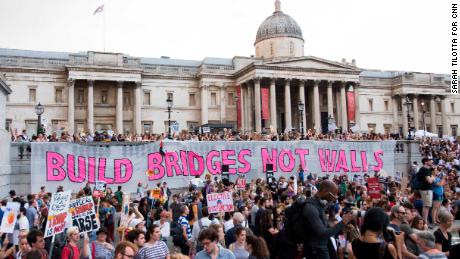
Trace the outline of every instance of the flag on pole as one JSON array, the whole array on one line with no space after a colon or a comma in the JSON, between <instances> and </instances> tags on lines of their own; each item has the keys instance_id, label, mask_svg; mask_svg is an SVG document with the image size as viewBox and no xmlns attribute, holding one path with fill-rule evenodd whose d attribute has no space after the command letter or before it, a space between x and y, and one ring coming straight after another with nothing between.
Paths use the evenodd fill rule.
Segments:
<instances>
[{"instance_id":1,"label":"flag on pole","mask_svg":"<svg viewBox=\"0 0 460 259\"><path fill-rule=\"evenodd\" d=\"M104 9L104 4L100 5L94 12L93 15L97 15L95 14L102 12Z\"/></svg>"}]
</instances>

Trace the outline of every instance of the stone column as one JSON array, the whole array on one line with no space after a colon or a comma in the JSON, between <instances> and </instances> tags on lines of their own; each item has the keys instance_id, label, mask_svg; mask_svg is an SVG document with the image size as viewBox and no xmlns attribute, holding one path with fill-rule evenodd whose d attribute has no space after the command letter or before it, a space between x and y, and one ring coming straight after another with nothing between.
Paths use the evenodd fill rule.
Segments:
<instances>
[{"instance_id":1,"label":"stone column","mask_svg":"<svg viewBox=\"0 0 460 259\"><path fill-rule=\"evenodd\" d=\"M240 130L243 131L245 131L246 124L245 119L246 119L245 112L245 108L244 104L245 102L246 96L244 93L244 84L241 84L240 87L240 100L239 98L240 106L240 113L241 117L240 118L241 122L241 126Z\"/></svg>"},{"instance_id":2,"label":"stone column","mask_svg":"<svg viewBox=\"0 0 460 259\"><path fill-rule=\"evenodd\" d=\"M201 88L201 125L208 124L208 98L209 98L208 94L208 90L209 86L207 85L202 85Z\"/></svg>"},{"instance_id":3,"label":"stone column","mask_svg":"<svg viewBox=\"0 0 460 259\"><path fill-rule=\"evenodd\" d=\"M116 129L118 134L122 134L124 133L123 130L123 81L118 81L117 84L117 94L116 113Z\"/></svg>"},{"instance_id":4,"label":"stone column","mask_svg":"<svg viewBox=\"0 0 460 259\"><path fill-rule=\"evenodd\" d=\"M300 81L299 84L299 96L300 100L303 104L302 120L303 120L302 126L304 130L304 132L305 134L307 130L306 123L306 111L305 106L306 108L305 93L305 88L307 85L307 80L303 81ZM299 131L301 130L300 128ZM299 123L300 125L300 122Z\"/></svg>"},{"instance_id":5,"label":"stone column","mask_svg":"<svg viewBox=\"0 0 460 259\"><path fill-rule=\"evenodd\" d=\"M332 87L333 81L328 81L327 90L327 103L328 113L328 117L330 117L334 118L333 109L333 94Z\"/></svg>"},{"instance_id":6,"label":"stone column","mask_svg":"<svg viewBox=\"0 0 460 259\"><path fill-rule=\"evenodd\" d=\"M449 135L448 130L449 132L449 128L447 122L446 105L446 100L445 96L441 96L441 115L443 131L443 135Z\"/></svg>"},{"instance_id":7,"label":"stone column","mask_svg":"<svg viewBox=\"0 0 460 259\"><path fill-rule=\"evenodd\" d=\"M249 131L250 129L250 121L249 114L250 116L249 109L249 101L250 97L248 87L248 83L244 83L244 97L245 95L244 101L243 110L245 121L244 126L245 124L245 131Z\"/></svg>"},{"instance_id":8,"label":"stone column","mask_svg":"<svg viewBox=\"0 0 460 259\"><path fill-rule=\"evenodd\" d=\"M88 92L87 111L87 123L88 133L90 134L94 134L94 81L92 80L88 80Z\"/></svg>"},{"instance_id":9,"label":"stone column","mask_svg":"<svg viewBox=\"0 0 460 259\"><path fill-rule=\"evenodd\" d=\"M285 126L286 124L285 132L288 132L292 130L292 121L291 108L291 104L290 87L291 79L285 79Z\"/></svg>"},{"instance_id":10,"label":"stone column","mask_svg":"<svg viewBox=\"0 0 460 259\"><path fill-rule=\"evenodd\" d=\"M277 133L277 118L276 99L276 78L272 78L270 81L270 115L271 125L275 133Z\"/></svg>"},{"instance_id":11,"label":"stone column","mask_svg":"<svg viewBox=\"0 0 460 259\"><path fill-rule=\"evenodd\" d=\"M398 109L397 96L392 96L392 100L393 116L393 121L392 125L393 133L399 133L399 128L398 113Z\"/></svg>"},{"instance_id":12,"label":"stone column","mask_svg":"<svg viewBox=\"0 0 460 259\"><path fill-rule=\"evenodd\" d=\"M438 130L437 132L436 116L435 97L433 94L430 99L430 109L431 129L431 133L433 133L437 134Z\"/></svg>"},{"instance_id":13,"label":"stone column","mask_svg":"<svg viewBox=\"0 0 460 259\"><path fill-rule=\"evenodd\" d=\"M69 79L68 82L68 88L69 86L68 93L68 133L73 136L75 129L74 121L75 121L74 117L75 107L74 88L75 80L73 79Z\"/></svg>"},{"instance_id":14,"label":"stone column","mask_svg":"<svg viewBox=\"0 0 460 259\"><path fill-rule=\"evenodd\" d=\"M339 127L341 125L342 121L341 105L340 94L340 84L336 89L335 93L336 103L336 118L335 122L337 127Z\"/></svg>"},{"instance_id":15,"label":"stone column","mask_svg":"<svg viewBox=\"0 0 460 259\"><path fill-rule=\"evenodd\" d=\"M135 95L135 99L134 124L135 132L136 134L140 134L142 133L141 126L141 82L136 82Z\"/></svg>"},{"instance_id":16,"label":"stone column","mask_svg":"<svg viewBox=\"0 0 460 259\"><path fill-rule=\"evenodd\" d=\"M220 87L220 111L221 123L226 123L226 103L227 105L226 98L226 89L225 85L222 84Z\"/></svg>"},{"instance_id":17,"label":"stone column","mask_svg":"<svg viewBox=\"0 0 460 259\"><path fill-rule=\"evenodd\" d=\"M414 120L414 126L415 130L418 130L420 127L419 115L418 108L418 96L416 93L413 98L413 110L414 116L413 114Z\"/></svg>"},{"instance_id":18,"label":"stone column","mask_svg":"<svg viewBox=\"0 0 460 259\"><path fill-rule=\"evenodd\" d=\"M252 131L255 129L254 124L254 110L253 106L254 96L254 88L250 81L248 81L246 85L247 85L247 94L248 92L247 105L248 123L248 130Z\"/></svg>"},{"instance_id":19,"label":"stone column","mask_svg":"<svg viewBox=\"0 0 460 259\"><path fill-rule=\"evenodd\" d=\"M341 104L341 110L342 124L341 124L343 133L348 131L348 124L347 111L346 92L346 82L342 82L340 90Z\"/></svg>"},{"instance_id":20,"label":"stone column","mask_svg":"<svg viewBox=\"0 0 460 259\"><path fill-rule=\"evenodd\" d=\"M313 91L313 111L314 125L314 129L319 132L321 132L321 127L320 112L319 93L319 86L320 82L319 80L315 80L314 82Z\"/></svg>"},{"instance_id":21,"label":"stone column","mask_svg":"<svg viewBox=\"0 0 460 259\"><path fill-rule=\"evenodd\" d=\"M408 110L407 109L407 105L405 103L406 97L405 95L401 95L402 114L403 124L403 136L405 139L408 135L408 119L407 114Z\"/></svg>"},{"instance_id":22,"label":"stone column","mask_svg":"<svg viewBox=\"0 0 460 259\"><path fill-rule=\"evenodd\" d=\"M260 79L258 78L254 78L254 86L255 114L255 131L260 133L261 131L262 133L261 116L261 98L260 83Z\"/></svg>"},{"instance_id":23,"label":"stone column","mask_svg":"<svg viewBox=\"0 0 460 259\"><path fill-rule=\"evenodd\" d=\"M359 82L358 82L354 84L354 89L355 107L355 125L358 125L360 129L361 128L360 121L360 114L359 97L359 89L358 91L359 86Z\"/></svg>"}]
</instances>

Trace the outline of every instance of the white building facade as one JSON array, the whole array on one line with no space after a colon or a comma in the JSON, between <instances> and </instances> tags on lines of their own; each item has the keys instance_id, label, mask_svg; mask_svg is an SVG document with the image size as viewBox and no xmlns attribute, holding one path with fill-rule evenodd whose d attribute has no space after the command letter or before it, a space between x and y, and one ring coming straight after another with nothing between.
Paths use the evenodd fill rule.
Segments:
<instances>
[{"instance_id":1,"label":"white building facade","mask_svg":"<svg viewBox=\"0 0 460 259\"><path fill-rule=\"evenodd\" d=\"M332 121L344 130L350 129L378 133L406 133L409 126L444 135L457 135L460 122L460 97L449 93L449 75L425 73L369 70L356 67L356 62L335 62L311 56L304 56L304 41L300 27L292 18L281 11L280 2L275 1L275 12L260 25L255 42L255 57L207 58L200 61L159 58L140 58L121 53L111 53L91 51L78 53L46 52L10 49L0 49L0 72L13 91L8 97L6 104L5 128L15 130L27 129L32 135L37 127L37 118L33 107L39 102L46 107L42 122L47 131L76 133L83 132L93 133L98 130L112 130L117 133L158 133L167 131L168 119L166 98L173 98L171 121L179 123L179 129L193 130L200 125L231 124L243 131L285 131L302 127L326 131ZM405 105L407 99L413 104ZM303 106L302 113L298 106Z\"/></svg>"}]
</instances>

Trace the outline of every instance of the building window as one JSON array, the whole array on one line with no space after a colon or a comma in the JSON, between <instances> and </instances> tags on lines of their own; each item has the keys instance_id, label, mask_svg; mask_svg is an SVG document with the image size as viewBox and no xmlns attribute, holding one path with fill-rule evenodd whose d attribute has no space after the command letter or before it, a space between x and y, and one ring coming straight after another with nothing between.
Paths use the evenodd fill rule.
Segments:
<instances>
[{"instance_id":1,"label":"building window","mask_svg":"<svg viewBox=\"0 0 460 259\"><path fill-rule=\"evenodd\" d=\"M101 93L101 104L107 104L108 96L108 90L102 90Z\"/></svg>"},{"instance_id":2,"label":"building window","mask_svg":"<svg viewBox=\"0 0 460 259\"><path fill-rule=\"evenodd\" d=\"M164 133L165 131L167 134L168 130L169 123L168 121L164 121L165 129ZM172 135L174 133L173 130L173 124L177 122L172 120L170 121L171 125L171 131Z\"/></svg>"},{"instance_id":3,"label":"building window","mask_svg":"<svg viewBox=\"0 0 460 259\"><path fill-rule=\"evenodd\" d=\"M442 125L437 125L438 133L438 137L441 138L444 134Z\"/></svg>"},{"instance_id":4,"label":"building window","mask_svg":"<svg viewBox=\"0 0 460 259\"><path fill-rule=\"evenodd\" d=\"M36 89L34 88L29 88L29 103L35 103L36 101Z\"/></svg>"},{"instance_id":5,"label":"building window","mask_svg":"<svg viewBox=\"0 0 460 259\"><path fill-rule=\"evenodd\" d=\"M451 108L451 112L454 113L455 113L455 103L453 102L450 103Z\"/></svg>"},{"instance_id":6,"label":"building window","mask_svg":"<svg viewBox=\"0 0 460 259\"><path fill-rule=\"evenodd\" d=\"M373 99L368 99L368 101L369 111L373 111Z\"/></svg>"},{"instance_id":7,"label":"building window","mask_svg":"<svg viewBox=\"0 0 460 259\"><path fill-rule=\"evenodd\" d=\"M290 55L293 56L294 56L295 49L294 48L294 43L292 42L290 42Z\"/></svg>"},{"instance_id":8,"label":"building window","mask_svg":"<svg viewBox=\"0 0 460 259\"><path fill-rule=\"evenodd\" d=\"M196 106L196 94L194 93L189 93L189 106Z\"/></svg>"},{"instance_id":9,"label":"building window","mask_svg":"<svg viewBox=\"0 0 460 259\"><path fill-rule=\"evenodd\" d=\"M143 121L142 124L143 125L142 132L143 133L147 134L152 133L153 127L153 122L151 121Z\"/></svg>"},{"instance_id":10,"label":"building window","mask_svg":"<svg viewBox=\"0 0 460 259\"><path fill-rule=\"evenodd\" d=\"M143 106L144 105L148 105L152 104L150 102L150 92L144 92Z\"/></svg>"},{"instance_id":11,"label":"building window","mask_svg":"<svg viewBox=\"0 0 460 259\"><path fill-rule=\"evenodd\" d=\"M368 132L371 133L375 133L376 128L376 124L368 124Z\"/></svg>"},{"instance_id":12,"label":"building window","mask_svg":"<svg viewBox=\"0 0 460 259\"><path fill-rule=\"evenodd\" d=\"M54 132L58 135L56 136L60 136L63 131L65 131L65 127L66 121L54 120L51 121L52 125L52 132Z\"/></svg>"},{"instance_id":13,"label":"building window","mask_svg":"<svg viewBox=\"0 0 460 259\"><path fill-rule=\"evenodd\" d=\"M187 121L187 128L189 132L194 132L198 129L199 123L194 121Z\"/></svg>"},{"instance_id":14,"label":"building window","mask_svg":"<svg viewBox=\"0 0 460 259\"><path fill-rule=\"evenodd\" d=\"M79 104L83 104L85 100L85 99L84 95L85 97L84 89L80 88L78 88L77 91L77 103Z\"/></svg>"},{"instance_id":15,"label":"building window","mask_svg":"<svg viewBox=\"0 0 460 259\"><path fill-rule=\"evenodd\" d=\"M227 103L229 106L233 106L236 105L234 98L234 96L235 96L233 92L229 93L228 94Z\"/></svg>"},{"instance_id":16,"label":"building window","mask_svg":"<svg viewBox=\"0 0 460 259\"><path fill-rule=\"evenodd\" d=\"M458 132L457 134L458 125L451 125L451 132L452 130L451 134L453 137L457 137Z\"/></svg>"},{"instance_id":17,"label":"building window","mask_svg":"<svg viewBox=\"0 0 460 259\"><path fill-rule=\"evenodd\" d=\"M437 102L436 108L436 112L441 112L441 102Z\"/></svg>"},{"instance_id":18,"label":"building window","mask_svg":"<svg viewBox=\"0 0 460 259\"><path fill-rule=\"evenodd\" d=\"M128 91L123 93L123 106L125 110L129 107L131 106L131 96L130 91L129 93Z\"/></svg>"},{"instance_id":19,"label":"building window","mask_svg":"<svg viewBox=\"0 0 460 259\"><path fill-rule=\"evenodd\" d=\"M401 112L402 112L402 102L397 102L398 107L398 111Z\"/></svg>"},{"instance_id":20,"label":"building window","mask_svg":"<svg viewBox=\"0 0 460 259\"><path fill-rule=\"evenodd\" d=\"M384 102L384 108L387 113L389 110L389 102L390 101L386 100Z\"/></svg>"},{"instance_id":21,"label":"building window","mask_svg":"<svg viewBox=\"0 0 460 259\"><path fill-rule=\"evenodd\" d=\"M383 125L384 127L385 134L389 134L391 133L392 125L390 124L385 124Z\"/></svg>"},{"instance_id":22,"label":"building window","mask_svg":"<svg viewBox=\"0 0 460 259\"><path fill-rule=\"evenodd\" d=\"M37 120L28 120L26 121L25 122L26 130L28 134L29 138L34 134L36 134L37 130Z\"/></svg>"},{"instance_id":23,"label":"building window","mask_svg":"<svg viewBox=\"0 0 460 259\"><path fill-rule=\"evenodd\" d=\"M10 128L12 123L12 119L6 119L5 122L5 130L10 131Z\"/></svg>"},{"instance_id":24,"label":"building window","mask_svg":"<svg viewBox=\"0 0 460 259\"><path fill-rule=\"evenodd\" d=\"M63 89L61 88L56 88L55 91L55 103L63 103Z\"/></svg>"},{"instance_id":25,"label":"building window","mask_svg":"<svg viewBox=\"0 0 460 259\"><path fill-rule=\"evenodd\" d=\"M216 92L211 92L211 105L217 105L217 96Z\"/></svg>"}]
</instances>

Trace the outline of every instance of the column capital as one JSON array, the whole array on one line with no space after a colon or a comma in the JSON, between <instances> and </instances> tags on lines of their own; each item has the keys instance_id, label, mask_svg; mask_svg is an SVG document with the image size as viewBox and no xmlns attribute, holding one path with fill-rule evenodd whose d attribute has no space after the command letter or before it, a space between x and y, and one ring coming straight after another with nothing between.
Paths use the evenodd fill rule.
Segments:
<instances>
[{"instance_id":1,"label":"column capital","mask_svg":"<svg viewBox=\"0 0 460 259\"><path fill-rule=\"evenodd\" d=\"M261 78L259 77L255 77L252 79L254 83L256 83L260 82Z\"/></svg>"},{"instance_id":2,"label":"column capital","mask_svg":"<svg viewBox=\"0 0 460 259\"><path fill-rule=\"evenodd\" d=\"M333 85L335 81L333 80L327 80L327 88L332 88L332 84Z\"/></svg>"},{"instance_id":3,"label":"column capital","mask_svg":"<svg viewBox=\"0 0 460 259\"><path fill-rule=\"evenodd\" d=\"M141 88L142 84L142 82L141 81L137 81L136 83L135 81L136 87L137 88Z\"/></svg>"},{"instance_id":4,"label":"column capital","mask_svg":"<svg viewBox=\"0 0 460 259\"><path fill-rule=\"evenodd\" d=\"M284 78L285 82L286 85L291 84L289 83L293 80L290 78Z\"/></svg>"},{"instance_id":5,"label":"column capital","mask_svg":"<svg viewBox=\"0 0 460 259\"><path fill-rule=\"evenodd\" d=\"M69 87L73 86L71 87L73 87L75 83L76 80L72 79L74 78L68 78L67 81Z\"/></svg>"},{"instance_id":6,"label":"column capital","mask_svg":"<svg viewBox=\"0 0 460 259\"><path fill-rule=\"evenodd\" d=\"M319 85L322 80L313 80L315 86L319 86Z\"/></svg>"},{"instance_id":7,"label":"column capital","mask_svg":"<svg viewBox=\"0 0 460 259\"><path fill-rule=\"evenodd\" d=\"M270 77L268 78L271 84L274 83L272 84L276 84L276 82L277 78L275 77Z\"/></svg>"},{"instance_id":8,"label":"column capital","mask_svg":"<svg viewBox=\"0 0 460 259\"><path fill-rule=\"evenodd\" d=\"M354 87L357 88L360 86L360 82L354 82Z\"/></svg>"},{"instance_id":9,"label":"column capital","mask_svg":"<svg viewBox=\"0 0 460 259\"><path fill-rule=\"evenodd\" d=\"M94 80L86 80L88 81L88 85L89 87L93 87L94 85Z\"/></svg>"},{"instance_id":10,"label":"column capital","mask_svg":"<svg viewBox=\"0 0 460 259\"><path fill-rule=\"evenodd\" d=\"M121 81L117 81L117 86L118 88L122 88L123 87L123 83L125 82Z\"/></svg>"},{"instance_id":11,"label":"column capital","mask_svg":"<svg viewBox=\"0 0 460 259\"><path fill-rule=\"evenodd\" d=\"M419 94L412 94L413 96L413 98L418 98Z\"/></svg>"}]
</instances>

